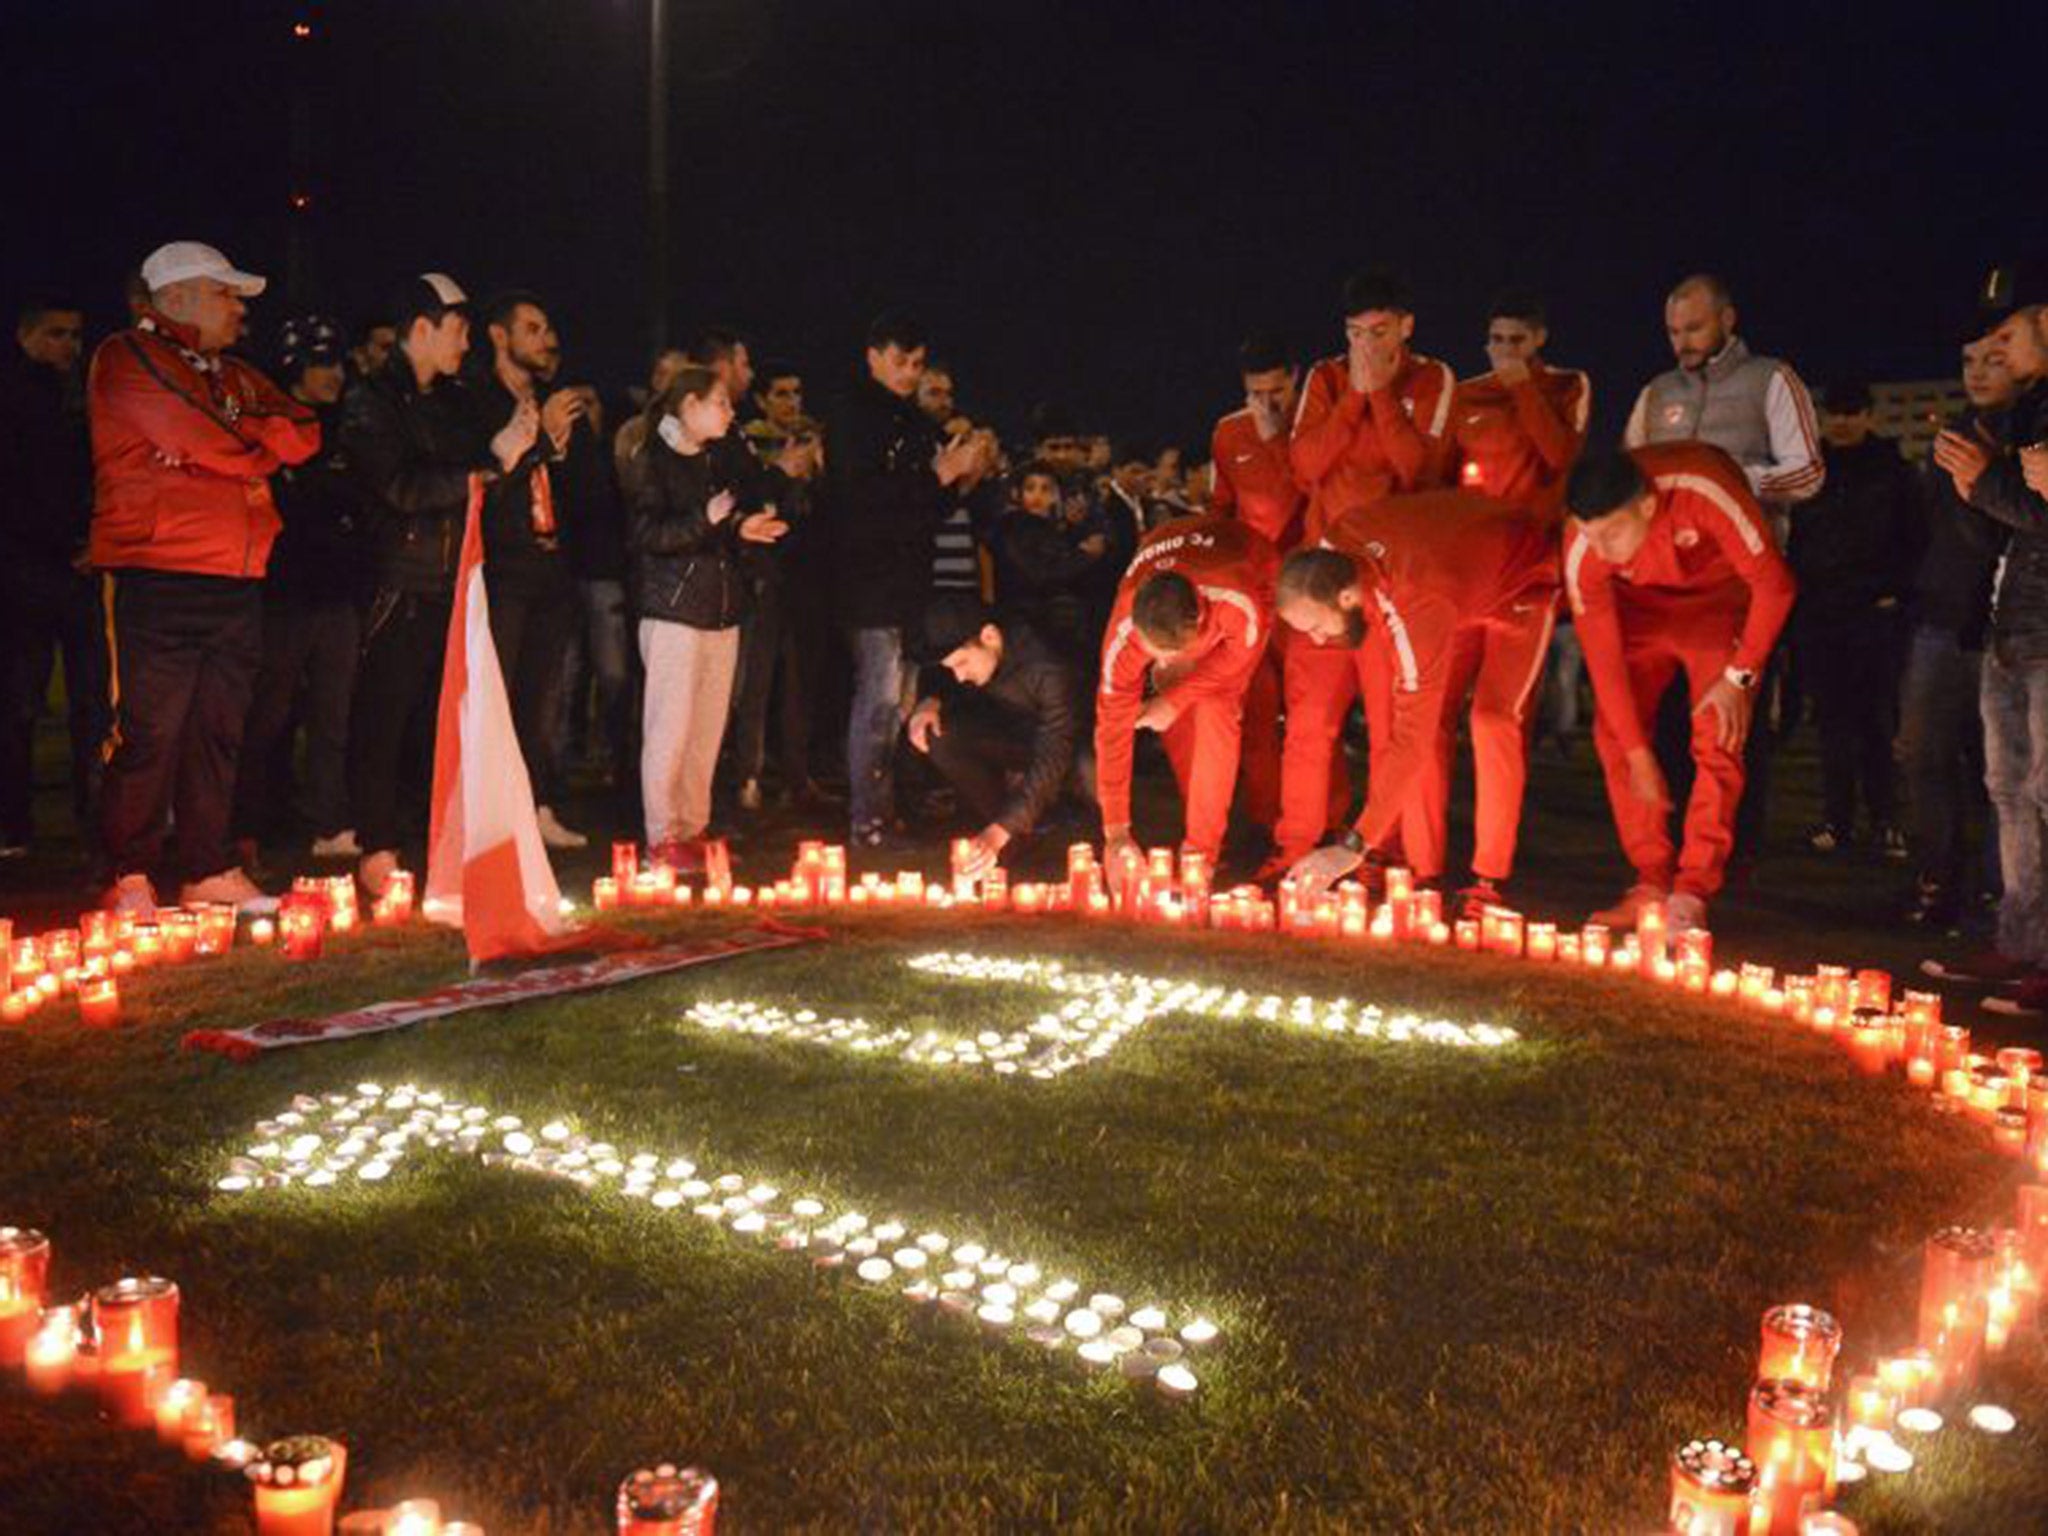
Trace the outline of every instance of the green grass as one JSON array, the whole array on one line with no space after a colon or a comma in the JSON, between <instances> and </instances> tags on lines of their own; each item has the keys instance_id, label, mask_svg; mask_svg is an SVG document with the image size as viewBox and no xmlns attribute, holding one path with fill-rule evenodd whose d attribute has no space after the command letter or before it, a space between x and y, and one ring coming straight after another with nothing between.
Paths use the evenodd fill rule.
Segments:
<instances>
[{"instance_id":1,"label":"green grass","mask_svg":"<svg viewBox=\"0 0 2048 1536\"><path fill-rule=\"evenodd\" d=\"M873 918L839 925L834 940L564 1002L545 1002L240 1064L175 1052L181 1029L401 994L460 971L447 937L376 935L312 969L254 955L148 980L141 1027L94 1036L52 1020L0 1036L0 1213L50 1230L68 1286L139 1268L172 1274L186 1291L186 1367L235 1391L250 1429L334 1431L352 1446L351 1507L427 1492L496 1532L599 1531L620 1475L673 1455L717 1471L729 1528L1469 1530L1647 1530L1661 1517L1668 1449L1693 1434L1739 1435L1758 1315L1769 1302L1803 1298L1839 1310L1854 1360L1908 1340L1921 1238L1942 1223L2004 1214L2009 1176L1975 1131L1932 1115L1898 1082L1860 1079L1840 1052L1808 1035L1614 981L1446 955L1096 929ZM416 1082L537 1121L559 1113L626 1148L675 1153L989 1241L1128 1295L1207 1311L1226 1331L1185 1406L1021 1344L986 1345L899 1301L687 1217L448 1156L410 1159L382 1186L217 1196L209 1186L254 1124L301 1091L341 1091L364 1079ZM680 1019L692 998L741 996L982 1028L1028 1021L1046 998L913 976L899 961L933 946L1037 954L1508 1023L1526 1039L1496 1052L1323 1040L1279 1026L1167 1017L1130 1036L1112 1058L1050 1083L1007 1081L695 1030ZM245 1497L85 1421L86 1410L0 1397L0 1504L8 1531L70 1530L54 1512L87 1489L99 1532L236 1529ZM2048 1502L2039 1345L2024 1344L1996 1387L2023 1423L2005 1443L1951 1431L1910 1478L1851 1498L1866 1530L2022 1530Z\"/></svg>"}]
</instances>

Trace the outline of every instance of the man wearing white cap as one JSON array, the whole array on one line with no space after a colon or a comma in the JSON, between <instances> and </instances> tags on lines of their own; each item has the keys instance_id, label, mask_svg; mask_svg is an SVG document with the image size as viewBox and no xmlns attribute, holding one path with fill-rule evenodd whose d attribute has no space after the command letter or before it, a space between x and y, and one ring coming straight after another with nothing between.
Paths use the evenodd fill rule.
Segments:
<instances>
[{"instance_id":1,"label":"man wearing white cap","mask_svg":"<svg viewBox=\"0 0 2048 1536\"><path fill-rule=\"evenodd\" d=\"M242 336L246 300L263 291L264 279L235 269L217 249L197 242L173 242L154 251L140 269L151 298L135 327L107 339L95 354L87 387L96 489L88 558L104 574L112 647L113 730L101 804L102 845L113 879L108 906L146 916L156 908L151 873L163 860L166 831L175 828L171 862L182 884L178 899L258 908L270 904L235 861L228 832L239 748L261 650L261 581L280 522L266 478L280 467L309 459L320 443L316 417L241 359L223 354Z\"/></svg>"}]
</instances>

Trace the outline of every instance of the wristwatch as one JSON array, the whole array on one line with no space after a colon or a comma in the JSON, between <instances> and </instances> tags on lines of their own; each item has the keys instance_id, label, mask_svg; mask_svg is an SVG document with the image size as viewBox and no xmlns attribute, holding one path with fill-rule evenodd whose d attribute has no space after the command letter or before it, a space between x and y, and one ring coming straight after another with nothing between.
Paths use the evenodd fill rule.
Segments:
<instances>
[{"instance_id":1,"label":"wristwatch","mask_svg":"<svg viewBox=\"0 0 2048 1536\"><path fill-rule=\"evenodd\" d=\"M1355 854L1363 855L1366 846L1363 837L1355 827L1347 830L1339 841L1339 846Z\"/></svg>"},{"instance_id":2,"label":"wristwatch","mask_svg":"<svg viewBox=\"0 0 2048 1536\"><path fill-rule=\"evenodd\" d=\"M1724 678L1737 688L1747 692L1755 687L1758 676L1757 671L1729 665L1724 670Z\"/></svg>"}]
</instances>

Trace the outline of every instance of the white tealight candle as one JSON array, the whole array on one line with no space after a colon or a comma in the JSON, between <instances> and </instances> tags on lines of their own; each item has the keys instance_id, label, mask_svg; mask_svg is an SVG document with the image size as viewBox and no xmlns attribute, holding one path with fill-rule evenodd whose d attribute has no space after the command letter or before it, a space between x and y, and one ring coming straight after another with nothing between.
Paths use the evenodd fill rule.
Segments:
<instances>
[{"instance_id":1,"label":"white tealight candle","mask_svg":"<svg viewBox=\"0 0 2048 1536\"><path fill-rule=\"evenodd\" d=\"M1044 1326L1040 1325L1027 1330L1026 1337L1033 1343L1048 1350L1056 1350L1064 1346L1067 1336L1063 1329L1055 1326Z\"/></svg>"},{"instance_id":2,"label":"white tealight candle","mask_svg":"<svg viewBox=\"0 0 2048 1536\"><path fill-rule=\"evenodd\" d=\"M1105 1342L1099 1339L1089 1339L1078 1346L1077 1352L1080 1358L1092 1366L1102 1367L1115 1363L1118 1354Z\"/></svg>"},{"instance_id":3,"label":"white tealight candle","mask_svg":"<svg viewBox=\"0 0 2048 1536\"><path fill-rule=\"evenodd\" d=\"M1109 1293L1098 1293L1090 1297L1089 1307L1103 1318L1112 1319L1120 1318L1126 1310L1125 1303L1121 1298Z\"/></svg>"},{"instance_id":4,"label":"white tealight candle","mask_svg":"<svg viewBox=\"0 0 2048 1536\"><path fill-rule=\"evenodd\" d=\"M1131 1313L1129 1320L1131 1324L1149 1332L1161 1332L1167 1327L1167 1317L1163 1310L1155 1306L1144 1306Z\"/></svg>"},{"instance_id":5,"label":"white tealight candle","mask_svg":"<svg viewBox=\"0 0 2048 1536\"><path fill-rule=\"evenodd\" d=\"M1897 1427L1918 1434L1934 1434L1943 1427L1944 1420L1938 1411L1924 1407L1913 1407L1901 1411L1896 1418Z\"/></svg>"},{"instance_id":6,"label":"white tealight candle","mask_svg":"<svg viewBox=\"0 0 2048 1536\"><path fill-rule=\"evenodd\" d=\"M1079 1339L1094 1340L1103 1330L1103 1319L1098 1313L1088 1308L1079 1308L1068 1312L1064 1320L1064 1325L1067 1332Z\"/></svg>"},{"instance_id":7,"label":"white tealight candle","mask_svg":"<svg viewBox=\"0 0 2048 1536\"><path fill-rule=\"evenodd\" d=\"M876 1256L861 1260L856 1272L860 1279L869 1283L878 1284L891 1278L894 1272L894 1267L889 1260Z\"/></svg>"},{"instance_id":8,"label":"white tealight candle","mask_svg":"<svg viewBox=\"0 0 2048 1536\"><path fill-rule=\"evenodd\" d=\"M1203 1317L1198 1317L1182 1327L1179 1335L1182 1342L1192 1348L1200 1348L1212 1342L1217 1337L1219 1330L1216 1324Z\"/></svg>"},{"instance_id":9,"label":"white tealight candle","mask_svg":"<svg viewBox=\"0 0 2048 1536\"><path fill-rule=\"evenodd\" d=\"M2016 1428L2017 1420L2014 1414L2001 1406L1989 1404L1979 1404L1970 1409L1968 1417L1972 1426L1985 1433L1997 1435L2008 1434Z\"/></svg>"},{"instance_id":10,"label":"white tealight candle","mask_svg":"<svg viewBox=\"0 0 2048 1536\"><path fill-rule=\"evenodd\" d=\"M892 1256L893 1261L897 1268L908 1271L921 1271L927 1266L929 1256L924 1249L917 1247L909 1247L896 1250Z\"/></svg>"},{"instance_id":11,"label":"white tealight candle","mask_svg":"<svg viewBox=\"0 0 2048 1536\"><path fill-rule=\"evenodd\" d=\"M1154 1376L1160 1368L1160 1362L1143 1350L1123 1353L1119 1358L1119 1366L1124 1377L1133 1380L1142 1380Z\"/></svg>"},{"instance_id":12,"label":"white tealight candle","mask_svg":"<svg viewBox=\"0 0 2048 1536\"><path fill-rule=\"evenodd\" d=\"M1162 1393L1170 1398L1183 1399L1193 1395L1198 1385L1198 1380L1192 1371L1183 1364L1176 1362L1161 1366L1155 1378L1156 1385Z\"/></svg>"},{"instance_id":13,"label":"white tealight candle","mask_svg":"<svg viewBox=\"0 0 2048 1536\"><path fill-rule=\"evenodd\" d=\"M1864 1455L1865 1463L1874 1470L1892 1475L1900 1475L1912 1469L1915 1459L1912 1453L1887 1437L1867 1445Z\"/></svg>"}]
</instances>

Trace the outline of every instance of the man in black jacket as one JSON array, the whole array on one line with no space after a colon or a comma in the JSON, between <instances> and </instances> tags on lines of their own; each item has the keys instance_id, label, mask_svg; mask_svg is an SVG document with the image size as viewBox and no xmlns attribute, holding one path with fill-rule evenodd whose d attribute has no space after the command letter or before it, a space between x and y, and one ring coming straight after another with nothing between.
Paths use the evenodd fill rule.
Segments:
<instances>
[{"instance_id":1,"label":"man in black jacket","mask_svg":"<svg viewBox=\"0 0 2048 1536\"><path fill-rule=\"evenodd\" d=\"M1976 883L1967 873L1964 829L1970 804L1983 802L1983 725L1978 701L1994 571L2006 543L2007 531L1958 497L1952 477L1930 461L1921 466L1918 489L1927 524L1927 543L1916 575L1913 624L1901 689L1900 757L1907 777L1917 879L1909 920L1931 929L1947 929L1959 919ZM2017 390L2001 359L1993 358L1989 337L1973 326L1961 348L1961 379L1969 407L1946 425L1952 431L1992 446L2004 442L2006 415ZM1995 827L1991 835L1995 885Z\"/></svg>"},{"instance_id":2,"label":"man in black jacket","mask_svg":"<svg viewBox=\"0 0 2048 1536\"><path fill-rule=\"evenodd\" d=\"M531 448L486 488L482 514L491 629L521 751L534 788L540 836L550 848L571 849L586 845L587 837L562 824L553 810L563 793L555 728L564 657L580 617L576 587L562 548L562 520L571 510L558 502L560 491L577 483L564 462L574 453L588 460L602 453L602 445L586 425L587 398L577 390L551 387L561 358L559 338L543 302L529 292L513 291L494 297L484 314L491 363L467 391L478 434L486 434L523 406L537 411L540 429Z\"/></svg>"},{"instance_id":3,"label":"man in black jacket","mask_svg":"<svg viewBox=\"0 0 2048 1536\"><path fill-rule=\"evenodd\" d=\"M360 605L367 579L367 541L362 492L352 473L345 441L337 429L346 368L345 337L337 322L315 315L288 321L280 333L278 382L320 417L322 451L301 465L283 467L270 480L283 526L268 565L264 586L263 651L238 759L233 825L247 869L255 864L255 841L288 819L274 800L276 783L289 781L291 726L303 683L306 754L305 812L314 832L314 858L359 858L362 851L349 820L346 787L348 726L360 641Z\"/></svg>"},{"instance_id":4,"label":"man in black jacket","mask_svg":"<svg viewBox=\"0 0 2048 1536\"><path fill-rule=\"evenodd\" d=\"M841 620L848 632L855 670L848 736L851 842L870 849L883 845L893 814L893 753L905 704L904 631L917 620L930 586L934 534L950 506L949 488L987 465L989 441L971 434L946 447L914 398L926 357L925 336L915 321L886 314L870 325L866 350L866 375L829 423L824 489L842 605Z\"/></svg>"},{"instance_id":5,"label":"man in black jacket","mask_svg":"<svg viewBox=\"0 0 2048 1536\"><path fill-rule=\"evenodd\" d=\"M1080 726L1081 683L1075 668L1023 624L1003 621L970 593L945 593L934 599L923 620L920 655L951 676L953 687L921 699L908 718L909 744L928 758L952 786L964 811L982 826L972 839L974 859L965 872L978 875L994 868L1008 844L1029 834L1044 820L1074 771Z\"/></svg>"},{"instance_id":6,"label":"man in black jacket","mask_svg":"<svg viewBox=\"0 0 2048 1536\"><path fill-rule=\"evenodd\" d=\"M1873 433L1873 401L1867 385L1835 382L1822 393L1821 413L1826 479L1816 496L1792 506L1788 555L1800 585L1793 634L1819 717L1826 820L1808 835L1815 852L1834 853L1853 837L1859 788L1874 843L1887 858L1906 858L1905 838L1895 825L1896 804L1892 744L1906 604L1925 531L1913 499L1910 472L1892 440Z\"/></svg>"},{"instance_id":7,"label":"man in black jacket","mask_svg":"<svg viewBox=\"0 0 2048 1536\"><path fill-rule=\"evenodd\" d=\"M72 755L72 798L81 828L90 825L109 713L105 635L97 584L80 569L92 505L92 463L78 374L83 334L83 311L63 300L27 304L18 314L13 343L0 347L0 593L6 607L0 617L0 814L0 858L23 854L31 839L32 739L34 725L48 692L53 657L62 655Z\"/></svg>"},{"instance_id":8,"label":"man in black jacket","mask_svg":"<svg viewBox=\"0 0 2048 1536\"><path fill-rule=\"evenodd\" d=\"M519 464L532 451L541 428L538 406L523 401L491 436L483 434L456 378L469 347L468 300L458 285L444 274L429 273L408 283L391 307L400 342L382 371L352 388L344 400L343 441L373 520L376 548L374 593L367 613L350 730L349 791L363 857L358 876L371 895L379 895L399 864L399 785L409 730L436 699L472 476L488 481Z\"/></svg>"},{"instance_id":9,"label":"man in black jacket","mask_svg":"<svg viewBox=\"0 0 2048 1536\"><path fill-rule=\"evenodd\" d=\"M2007 442L1995 447L1948 430L1937 438L1934 458L1969 505L2012 531L1993 590L1991 628L1981 683L1987 786L1998 818L2003 888L1995 954L1955 966L1933 963L1938 974L2018 984L2017 998L1993 998L1986 1004L2005 1012L2048 1013L2048 888L2048 691L2048 497L2029 482L2023 452L2048 440L2048 281L2031 272L2024 279L2031 287L2013 289L1990 334L1992 355L2001 359L2021 391L2011 410Z\"/></svg>"}]
</instances>

